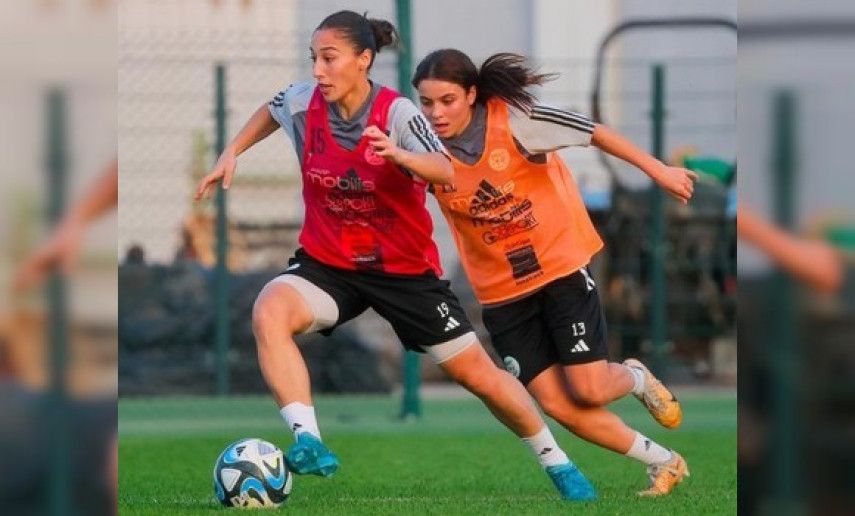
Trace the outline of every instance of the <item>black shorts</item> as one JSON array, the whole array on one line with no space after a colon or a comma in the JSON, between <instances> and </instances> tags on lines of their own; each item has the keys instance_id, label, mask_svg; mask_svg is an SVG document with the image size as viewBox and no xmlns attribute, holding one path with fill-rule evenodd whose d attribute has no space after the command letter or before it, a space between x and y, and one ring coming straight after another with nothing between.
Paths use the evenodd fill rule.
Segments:
<instances>
[{"instance_id":1,"label":"black shorts","mask_svg":"<svg viewBox=\"0 0 855 516\"><path fill-rule=\"evenodd\" d=\"M483 308L483 321L490 334L493 346L502 358L506 368L525 385L553 364L572 365L588 363L607 358L606 324L595 284L587 277L587 272L578 271L568 276L556 280L530 295L507 304Z\"/></svg>"},{"instance_id":2,"label":"black shorts","mask_svg":"<svg viewBox=\"0 0 855 516\"><path fill-rule=\"evenodd\" d=\"M431 270L422 275L403 275L363 271L343 270L326 265L309 256L303 249L298 249L294 257L289 260L289 267L281 274L292 274L305 279L331 296L338 307L338 318L333 326L320 332L328 335L338 326L356 317L370 307L390 323L401 342L408 349L419 352L425 352L423 348L447 342L472 331L472 327L456 295L450 290L448 281L440 279Z\"/></svg>"}]
</instances>

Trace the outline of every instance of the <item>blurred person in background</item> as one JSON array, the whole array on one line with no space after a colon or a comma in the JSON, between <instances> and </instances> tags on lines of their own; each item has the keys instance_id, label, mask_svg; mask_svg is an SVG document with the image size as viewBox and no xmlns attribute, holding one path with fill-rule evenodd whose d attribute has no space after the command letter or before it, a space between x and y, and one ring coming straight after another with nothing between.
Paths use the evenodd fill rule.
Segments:
<instances>
[{"instance_id":1,"label":"blurred person in background","mask_svg":"<svg viewBox=\"0 0 855 516\"><path fill-rule=\"evenodd\" d=\"M655 419L666 428L676 428L682 421L682 409L673 394L639 361L631 358L622 364L609 362L605 322L596 287L585 267L603 245L591 222L571 174L556 151L571 146L595 146L638 167L673 197L686 204L692 196L696 173L664 164L605 126L593 123L587 116L541 104L524 88L544 83L555 76L534 73L520 55L504 53L489 57L478 70L467 55L452 48L431 52L417 67L412 82L418 91L423 112L452 155L456 173L452 183L433 185L433 190L454 235L464 269L483 308L483 318L493 344L507 366L551 417L580 437L646 464L649 478L648 488L638 494L649 496L666 495L689 474L684 458L627 426L618 416L603 407L631 393L643 402Z\"/></svg>"},{"instance_id":2,"label":"blurred person in background","mask_svg":"<svg viewBox=\"0 0 855 516\"><path fill-rule=\"evenodd\" d=\"M0 325L0 411L3 415L3 423L0 427L0 454L18 465L15 475L0 475L0 505L11 514L45 511L52 458L49 454L51 433L49 393L40 388L25 365L27 358L47 340L46 323L42 318L16 312ZM117 498L117 415L115 398L91 400L73 397L66 401L65 409L70 418L68 432L72 444L71 479L73 509L83 514L115 514ZM40 287L51 273L57 271L67 276L75 271L87 227L118 204L118 161L113 160L102 175L66 213L46 241L20 265L14 279L16 294ZM93 468L93 463L104 466ZM46 359L46 352L39 358Z\"/></svg>"},{"instance_id":3,"label":"blurred person in background","mask_svg":"<svg viewBox=\"0 0 855 516\"><path fill-rule=\"evenodd\" d=\"M285 453L289 468L298 474L333 475L339 467L338 457L323 444L313 405L308 371L293 336L318 331L326 334L371 307L391 324L405 348L428 354L448 376L480 398L501 422L523 440L566 500L589 500L595 498L595 490L560 448L526 392L508 373L496 367L478 340L457 298L442 278L438 251L431 237L432 223L424 202L428 184L448 184L454 172L449 157L413 102L368 79L377 51L397 41L397 33L389 21L370 19L351 11L340 11L325 18L313 32L310 49L315 82L299 82L280 93L268 104L260 107L227 147L211 172L200 182L195 198L200 199L219 184L228 189L240 154L281 127L291 139L301 164L306 212L298 250L286 270L263 288L254 305L253 322L260 368L282 416L296 441Z\"/></svg>"},{"instance_id":4,"label":"blurred person in background","mask_svg":"<svg viewBox=\"0 0 855 516\"><path fill-rule=\"evenodd\" d=\"M847 353L840 353L840 329L852 328L845 321L847 314L845 295L848 267L844 251L819 236L798 234L780 227L741 201L737 209L737 230L739 238L771 260L775 267L798 282L803 288L788 290L791 299L772 299L781 295L780 285L774 279L747 280L740 294L741 311L739 329L742 338L740 350L740 393L738 446L740 485L740 510L754 511L766 505L774 507L779 503L776 485L780 474L774 455L784 453L797 457L799 482L823 484L823 491L836 488L824 482L830 458L846 463L846 454L832 451L834 446L849 447L846 443L835 440L831 448L824 442L819 445L801 432L817 429L834 432L833 428L815 421L829 411L837 414L841 403L852 403L835 383L842 375L847 377ZM775 321L780 303L794 305L793 319L784 323L799 349L787 351L789 360L798 360L800 368L783 377L776 360L780 344L774 337L780 324ZM775 406L776 392L784 388L797 395L790 410L807 415L808 428L781 427L781 408ZM839 514L840 501L806 487L794 499L783 503L804 502L812 497L811 508L824 508L816 513ZM795 437L794 448L779 450L782 433ZM796 359L791 354L802 357L810 352L810 360ZM819 370L822 378L811 378ZM851 342L851 333L842 339Z\"/></svg>"}]
</instances>

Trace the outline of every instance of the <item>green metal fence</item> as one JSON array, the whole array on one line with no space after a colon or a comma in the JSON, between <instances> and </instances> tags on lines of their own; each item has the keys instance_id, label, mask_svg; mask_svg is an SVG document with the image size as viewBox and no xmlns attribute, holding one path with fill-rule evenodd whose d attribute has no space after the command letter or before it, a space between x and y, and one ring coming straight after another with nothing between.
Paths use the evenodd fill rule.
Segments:
<instances>
[{"instance_id":1,"label":"green metal fence","mask_svg":"<svg viewBox=\"0 0 855 516\"><path fill-rule=\"evenodd\" d=\"M69 434L66 374L68 359L68 340L69 332L66 282L60 271L55 270L51 272L46 289L49 319L47 331L49 355L50 401L47 407L49 413L48 418L53 434L50 446L52 459L49 492L49 513L56 516L68 514L71 498L70 486L71 482L70 469L71 444ZM53 88L46 94L46 134L45 143L48 220L51 226L57 226L65 212L68 183L68 146L67 101L65 91L61 88Z\"/></svg>"}]
</instances>

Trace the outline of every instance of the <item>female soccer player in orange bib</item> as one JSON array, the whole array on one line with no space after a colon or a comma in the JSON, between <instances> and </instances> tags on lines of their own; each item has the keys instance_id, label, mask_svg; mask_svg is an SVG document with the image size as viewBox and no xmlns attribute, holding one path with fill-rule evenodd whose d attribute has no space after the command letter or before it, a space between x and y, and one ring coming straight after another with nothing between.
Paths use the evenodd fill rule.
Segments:
<instances>
[{"instance_id":1,"label":"female soccer player in orange bib","mask_svg":"<svg viewBox=\"0 0 855 516\"><path fill-rule=\"evenodd\" d=\"M555 150L571 146L592 144L639 167L675 198L687 203L693 192L694 172L664 165L616 133L582 115L539 104L524 88L545 82L551 76L532 73L522 56L500 53L486 60L479 71L465 53L452 49L434 51L418 65L412 83L417 88L422 109L453 158L455 177L450 184L434 185L434 193L454 235L462 265L483 308L484 323L509 372L517 376L548 414L579 437L646 463L650 486L639 495L667 495L688 473L685 459L628 427L618 416L602 407L630 393L642 401L656 420L668 429L680 425L683 415L678 401L639 361L632 359L620 364L607 361L606 325L594 282L585 267L603 244L591 222L571 174Z\"/></svg>"},{"instance_id":2,"label":"female soccer player in orange bib","mask_svg":"<svg viewBox=\"0 0 855 516\"><path fill-rule=\"evenodd\" d=\"M286 453L287 464L295 473L331 476L339 467L338 458L323 444L313 408L308 371L293 338L297 334L316 331L327 332L371 308L389 322L406 348L430 355L450 377L480 398L498 419L525 441L566 500L593 500L594 490L553 439L526 390L506 372L495 366L475 336L459 302L441 276L438 251L431 237L432 223L424 204L428 183L446 184L454 173L449 157L415 105L395 92L370 81L368 75L377 51L396 40L395 29L386 21L372 20L351 11L339 11L323 20L311 37L314 82L295 83L258 109L225 150L214 169L199 184L197 199L222 182L227 189L234 174L237 156L281 126L291 139L301 164L305 218L298 250L285 271L267 284L257 298L252 316L261 371L296 442Z\"/></svg>"}]
</instances>

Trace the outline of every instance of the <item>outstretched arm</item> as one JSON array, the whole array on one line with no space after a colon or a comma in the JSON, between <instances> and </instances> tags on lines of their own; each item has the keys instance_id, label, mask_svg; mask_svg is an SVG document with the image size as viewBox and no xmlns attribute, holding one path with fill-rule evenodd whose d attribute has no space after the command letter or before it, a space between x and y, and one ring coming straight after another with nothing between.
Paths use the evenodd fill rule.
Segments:
<instances>
[{"instance_id":1,"label":"outstretched arm","mask_svg":"<svg viewBox=\"0 0 855 516\"><path fill-rule=\"evenodd\" d=\"M623 160L639 168L669 194L684 203L688 203L693 194L694 182L699 178L696 173L680 167L668 166L638 147L630 141L616 132L601 124L597 124L593 132L591 143L607 153Z\"/></svg>"},{"instance_id":2,"label":"outstretched arm","mask_svg":"<svg viewBox=\"0 0 855 516\"><path fill-rule=\"evenodd\" d=\"M89 189L81 199L65 214L47 241L22 264L15 276L14 287L19 290L30 288L40 284L51 270L58 266L65 272L71 271L76 265L85 230L88 224L116 205L118 201L118 162L114 159L101 176Z\"/></svg>"},{"instance_id":3,"label":"outstretched arm","mask_svg":"<svg viewBox=\"0 0 855 516\"><path fill-rule=\"evenodd\" d=\"M195 200L209 197L211 189L222 181L223 188L228 189L231 183L237 165L236 160L239 155L256 143L262 140L274 132L279 126L269 111L267 104L260 106L224 150L213 169L200 181L195 196Z\"/></svg>"},{"instance_id":4,"label":"outstretched arm","mask_svg":"<svg viewBox=\"0 0 855 516\"><path fill-rule=\"evenodd\" d=\"M797 237L777 227L743 205L737 207L737 232L739 237L757 247L773 260L778 266L818 291L829 293L837 291L841 287L844 277L843 258L834 248L825 242Z\"/></svg>"}]
</instances>

